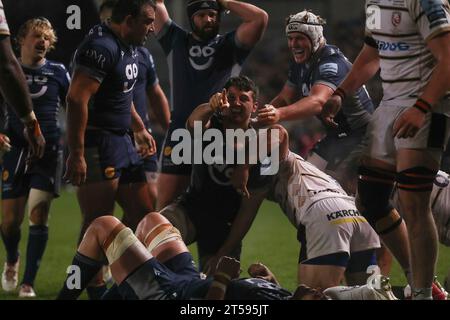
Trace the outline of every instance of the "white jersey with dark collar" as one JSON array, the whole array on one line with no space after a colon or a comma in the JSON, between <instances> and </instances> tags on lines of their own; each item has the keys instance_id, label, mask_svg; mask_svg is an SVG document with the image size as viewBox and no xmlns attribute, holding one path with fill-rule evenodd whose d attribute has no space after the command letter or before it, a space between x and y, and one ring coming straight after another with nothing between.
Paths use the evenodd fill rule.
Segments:
<instances>
[{"instance_id":1,"label":"white jersey with dark collar","mask_svg":"<svg viewBox=\"0 0 450 320\"><path fill-rule=\"evenodd\" d=\"M436 60L426 45L429 40L440 34L450 31L450 14L448 0L366 0L366 11L367 15L366 26L366 43L378 48L380 59L381 75L384 93L382 105L397 107L411 106L421 94L428 81L436 64ZM443 106L436 108L436 112L444 113Z\"/></svg>"}]
</instances>

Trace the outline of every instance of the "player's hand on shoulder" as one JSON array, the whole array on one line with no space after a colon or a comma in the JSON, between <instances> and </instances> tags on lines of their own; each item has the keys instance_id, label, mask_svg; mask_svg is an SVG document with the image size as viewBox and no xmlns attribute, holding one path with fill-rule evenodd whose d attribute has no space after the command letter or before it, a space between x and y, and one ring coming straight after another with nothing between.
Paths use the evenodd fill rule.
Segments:
<instances>
[{"instance_id":1,"label":"player's hand on shoulder","mask_svg":"<svg viewBox=\"0 0 450 320\"><path fill-rule=\"evenodd\" d=\"M414 137L422 126L424 125L426 118L426 114L418 109L414 107L408 107L395 121L393 127L393 137L402 138L407 138Z\"/></svg>"},{"instance_id":2,"label":"player's hand on shoulder","mask_svg":"<svg viewBox=\"0 0 450 320\"><path fill-rule=\"evenodd\" d=\"M280 120L280 111L272 105L268 104L266 104L261 108L257 110L257 120L255 124L256 127L264 127L272 125L278 123Z\"/></svg>"},{"instance_id":3,"label":"player's hand on shoulder","mask_svg":"<svg viewBox=\"0 0 450 320\"><path fill-rule=\"evenodd\" d=\"M137 151L140 156L144 158L148 157L156 153L156 143L154 139L147 129L145 129L138 131L134 132L134 137L136 144Z\"/></svg>"}]
</instances>

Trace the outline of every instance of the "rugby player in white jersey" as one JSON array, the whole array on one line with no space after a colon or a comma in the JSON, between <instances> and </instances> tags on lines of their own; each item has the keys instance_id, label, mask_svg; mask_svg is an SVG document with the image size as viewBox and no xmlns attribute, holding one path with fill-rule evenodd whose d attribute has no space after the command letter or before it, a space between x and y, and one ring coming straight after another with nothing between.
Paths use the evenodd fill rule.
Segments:
<instances>
[{"instance_id":1,"label":"rugby player in white jersey","mask_svg":"<svg viewBox=\"0 0 450 320\"><path fill-rule=\"evenodd\" d=\"M450 18L448 1L439 0L422 1L418 0L389 1L366 0L367 17L365 45L356 60L351 71L327 104L323 117L331 122L343 99L375 75L380 67L383 86L383 98L368 128L369 144L359 170L358 194L357 202L361 211L381 237L383 241L401 264L413 288L413 299L430 299L437 255L437 235L430 209L430 197L434 179L438 170L442 152L449 135L448 125L450 77ZM390 205L389 198L395 181L398 185L400 209L406 225L396 210Z\"/></svg>"},{"instance_id":2,"label":"rugby player in white jersey","mask_svg":"<svg viewBox=\"0 0 450 320\"><path fill-rule=\"evenodd\" d=\"M222 256L226 256L231 249L244 238L252 223L263 200L267 198L278 203L286 216L298 231L297 236L302 245L300 253L298 269L298 282L314 288L320 288L324 289L339 285L345 276L348 283L352 285L359 284L364 284L368 276L366 272L368 267L376 264L375 257L375 248L379 248L379 241L378 237L365 218L361 216L355 206L353 198L348 196L336 181L299 156L289 151L288 146L289 142L287 131L279 125L275 125L270 130L279 130L280 154L279 170L270 181L263 186L259 185L257 190L247 189L247 184L252 187L252 181L248 174L250 165L243 165L236 167L232 177L233 186L249 198L243 198L239 212L234 221L228 238L208 265L214 271L214 265Z\"/></svg>"}]
</instances>

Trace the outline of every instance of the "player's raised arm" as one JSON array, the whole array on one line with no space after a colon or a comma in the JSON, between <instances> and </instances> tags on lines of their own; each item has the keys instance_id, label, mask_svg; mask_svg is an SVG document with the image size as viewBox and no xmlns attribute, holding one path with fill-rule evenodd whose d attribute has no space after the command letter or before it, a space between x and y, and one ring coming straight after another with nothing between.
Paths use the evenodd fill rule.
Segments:
<instances>
[{"instance_id":1,"label":"player's raised arm","mask_svg":"<svg viewBox=\"0 0 450 320\"><path fill-rule=\"evenodd\" d=\"M155 25L155 34L157 35L161 31L163 27L170 19L170 17L164 2L164 0L155 0L156 7L155 18L154 27Z\"/></svg>"},{"instance_id":2,"label":"player's raised arm","mask_svg":"<svg viewBox=\"0 0 450 320\"><path fill-rule=\"evenodd\" d=\"M210 127L210 120L213 115L216 111L224 112L228 109L230 105L227 98L227 90L223 88L223 91L215 94L211 97L208 103L202 104L197 107L192 113L189 117L186 123L186 127L191 133L194 129L194 125L196 121L201 121L203 130Z\"/></svg>"},{"instance_id":3,"label":"player's raised arm","mask_svg":"<svg viewBox=\"0 0 450 320\"><path fill-rule=\"evenodd\" d=\"M251 4L240 1L230 0L218 0L221 6L227 10L240 17L243 21L237 29L236 33L236 37L239 43L246 47L252 47L261 39L268 24L268 14L263 10Z\"/></svg>"}]
</instances>

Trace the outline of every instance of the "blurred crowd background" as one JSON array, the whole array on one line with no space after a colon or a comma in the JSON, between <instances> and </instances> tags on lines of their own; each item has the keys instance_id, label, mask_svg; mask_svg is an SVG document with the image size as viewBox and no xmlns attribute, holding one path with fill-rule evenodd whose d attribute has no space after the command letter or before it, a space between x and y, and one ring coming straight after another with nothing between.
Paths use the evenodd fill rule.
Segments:
<instances>
[{"instance_id":1,"label":"blurred crowd background","mask_svg":"<svg viewBox=\"0 0 450 320\"><path fill-rule=\"evenodd\" d=\"M289 61L291 57L284 32L285 20L290 14L294 14L304 9L311 9L317 14L326 19L327 23L324 29L325 36L329 44L337 45L350 61L354 60L362 46L364 34L364 1L342 0L245 0L264 9L269 15L269 24L265 36L252 52L243 68L243 74L250 76L260 88L259 103L262 105L269 102L279 92L286 80ZM62 62L69 67L71 57L77 46L92 26L99 23L98 14L98 9L103 0L3 0L6 13L13 36L22 22L32 17L43 16L49 19L56 29L59 40L54 51L49 54L47 58ZM323 129L317 119L286 123L291 136L292 149L304 156L323 134ZM151 37L146 45L154 57L161 85L168 97L170 98L168 71L165 57L155 38ZM173 20L188 29L189 27L186 11L187 0L165 0L166 5ZM68 18L75 12L67 9L76 4L80 9L80 29L69 30L66 24ZM225 14L222 18L221 33L227 32L239 24L239 20L231 14ZM381 97L381 85L375 78L367 87L376 105ZM163 134L158 128L154 128L154 132L159 141ZM60 121L64 122L63 114Z\"/></svg>"}]
</instances>

